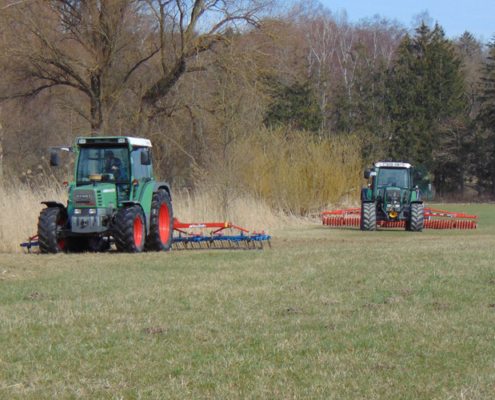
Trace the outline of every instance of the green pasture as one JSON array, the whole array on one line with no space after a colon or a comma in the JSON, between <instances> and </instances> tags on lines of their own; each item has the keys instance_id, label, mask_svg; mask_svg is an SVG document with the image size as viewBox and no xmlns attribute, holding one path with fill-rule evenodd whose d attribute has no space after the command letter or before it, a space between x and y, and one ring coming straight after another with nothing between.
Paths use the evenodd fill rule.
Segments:
<instances>
[{"instance_id":1,"label":"green pasture","mask_svg":"<svg viewBox=\"0 0 495 400\"><path fill-rule=\"evenodd\" d=\"M272 249L263 251L174 251L167 253L50 255L0 254L0 398L15 399L337 399L495 399L495 205L440 205L431 207L480 215L477 230L426 230L422 233L380 229L376 232L362 232L355 228L334 228L313 224L272 232Z\"/></svg>"}]
</instances>

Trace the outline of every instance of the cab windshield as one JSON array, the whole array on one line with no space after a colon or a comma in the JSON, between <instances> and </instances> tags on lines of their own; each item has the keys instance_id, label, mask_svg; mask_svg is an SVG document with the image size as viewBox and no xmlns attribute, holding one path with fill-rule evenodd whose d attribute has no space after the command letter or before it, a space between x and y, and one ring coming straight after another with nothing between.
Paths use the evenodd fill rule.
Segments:
<instances>
[{"instance_id":1,"label":"cab windshield","mask_svg":"<svg viewBox=\"0 0 495 400\"><path fill-rule=\"evenodd\" d=\"M409 170L405 169L380 168L377 180L377 186L382 187L391 186L403 188L409 188Z\"/></svg>"},{"instance_id":2,"label":"cab windshield","mask_svg":"<svg viewBox=\"0 0 495 400\"><path fill-rule=\"evenodd\" d=\"M130 178L129 151L127 147L123 148L86 148L84 147L80 149L76 180L77 184L85 184L90 183L90 175L95 174L102 174L102 181L110 182L123 183L128 182Z\"/></svg>"}]
</instances>

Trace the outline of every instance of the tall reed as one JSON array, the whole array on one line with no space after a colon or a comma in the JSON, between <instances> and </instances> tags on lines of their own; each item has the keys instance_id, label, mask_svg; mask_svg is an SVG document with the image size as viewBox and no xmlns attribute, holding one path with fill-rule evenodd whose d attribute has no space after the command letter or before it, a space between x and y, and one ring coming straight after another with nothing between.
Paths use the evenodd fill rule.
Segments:
<instances>
[{"instance_id":1,"label":"tall reed","mask_svg":"<svg viewBox=\"0 0 495 400\"><path fill-rule=\"evenodd\" d=\"M38 217L41 210L46 207L40 202L54 200L65 204L67 197L63 187L50 179L42 177L33 177L24 181L15 178L8 180L4 177L0 182L0 220L0 252L21 252L20 243L27 241L28 238L36 234Z\"/></svg>"}]
</instances>

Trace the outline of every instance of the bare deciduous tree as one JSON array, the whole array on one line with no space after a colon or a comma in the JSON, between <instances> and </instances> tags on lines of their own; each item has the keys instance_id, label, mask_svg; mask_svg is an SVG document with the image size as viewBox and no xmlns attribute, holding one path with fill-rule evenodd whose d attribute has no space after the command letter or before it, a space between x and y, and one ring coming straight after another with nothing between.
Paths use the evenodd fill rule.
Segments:
<instances>
[{"instance_id":1,"label":"bare deciduous tree","mask_svg":"<svg viewBox=\"0 0 495 400\"><path fill-rule=\"evenodd\" d=\"M261 17L264 11L274 1L270 0L144 0L147 4L151 13L156 19L159 31L160 57L158 76L144 92L142 96L143 105L151 106L150 118L164 111L162 102L168 95L181 77L187 72L206 69L209 62L206 54L218 43L229 40L229 32L234 32L247 26L259 27Z\"/></svg>"},{"instance_id":2,"label":"bare deciduous tree","mask_svg":"<svg viewBox=\"0 0 495 400\"><path fill-rule=\"evenodd\" d=\"M3 23L10 28L4 32L9 38L4 43L3 55L7 62L10 75L9 86L4 91L3 99L31 98L43 91L51 90L60 95L60 88L66 88L86 98L90 106L85 109L72 104L70 105L89 121L93 132L100 131L108 114L119 98L123 89L136 69L158 52L159 48L154 42L153 33L145 16L141 11L140 2L135 0L56 0L16 2L4 6Z\"/></svg>"}]
</instances>

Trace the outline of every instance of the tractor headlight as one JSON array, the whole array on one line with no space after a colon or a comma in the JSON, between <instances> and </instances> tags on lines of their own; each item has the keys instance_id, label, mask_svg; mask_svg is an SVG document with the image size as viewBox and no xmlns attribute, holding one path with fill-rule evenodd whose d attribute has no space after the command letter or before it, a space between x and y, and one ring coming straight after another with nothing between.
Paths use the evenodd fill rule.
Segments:
<instances>
[{"instance_id":1,"label":"tractor headlight","mask_svg":"<svg viewBox=\"0 0 495 400\"><path fill-rule=\"evenodd\" d=\"M392 206L391 204L387 204L386 209L387 211L391 210Z\"/></svg>"},{"instance_id":2,"label":"tractor headlight","mask_svg":"<svg viewBox=\"0 0 495 400\"><path fill-rule=\"evenodd\" d=\"M395 208L396 211L400 211L400 204L395 204L394 208Z\"/></svg>"},{"instance_id":3,"label":"tractor headlight","mask_svg":"<svg viewBox=\"0 0 495 400\"><path fill-rule=\"evenodd\" d=\"M82 213L82 210L80 209L75 209L74 211L74 215L75 213L77 215Z\"/></svg>"},{"instance_id":4,"label":"tractor headlight","mask_svg":"<svg viewBox=\"0 0 495 400\"><path fill-rule=\"evenodd\" d=\"M95 214L96 214L96 211L98 210L94 209L89 209L89 213L90 215Z\"/></svg>"}]
</instances>

